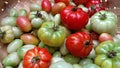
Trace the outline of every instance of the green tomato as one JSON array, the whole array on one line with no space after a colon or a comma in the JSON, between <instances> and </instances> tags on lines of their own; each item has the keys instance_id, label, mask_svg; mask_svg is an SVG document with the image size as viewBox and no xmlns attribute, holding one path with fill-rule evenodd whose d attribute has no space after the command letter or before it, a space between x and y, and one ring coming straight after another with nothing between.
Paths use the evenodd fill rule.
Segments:
<instances>
[{"instance_id":1,"label":"green tomato","mask_svg":"<svg viewBox=\"0 0 120 68\"><path fill-rule=\"evenodd\" d=\"M37 45L41 48L43 48L47 45L46 44L45 45L42 41Z\"/></svg>"},{"instance_id":2,"label":"green tomato","mask_svg":"<svg viewBox=\"0 0 120 68\"><path fill-rule=\"evenodd\" d=\"M18 68L23 68L23 61L21 61L18 66Z\"/></svg>"},{"instance_id":3,"label":"green tomato","mask_svg":"<svg viewBox=\"0 0 120 68\"><path fill-rule=\"evenodd\" d=\"M74 67L70 64L63 61L58 61L60 62L57 62L53 64L50 65L50 68L72 68Z\"/></svg>"},{"instance_id":4,"label":"green tomato","mask_svg":"<svg viewBox=\"0 0 120 68\"><path fill-rule=\"evenodd\" d=\"M84 68L100 68L98 65L94 64L88 64L84 66L82 67Z\"/></svg>"},{"instance_id":5,"label":"green tomato","mask_svg":"<svg viewBox=\"0 0 120 68\"><path fill-rule=\"evenodd\" d=\"M51 21L51 19L49 15L46 11L41 11L39 12L43 15L42 16L43 21L47 22L45 21Z\"/></svg>"},{"instance_id":6,"label":"green tomato","mask_svg":"<svg viewBox=\"0 0 120 68\"><path fill-rule=\"evenodd\" d=\"M62 22L61 21L60 14L56 14L53 19L53 20L57 26L58 25Z\"/></svg>"},{"instance_id":7,"label":"green tomato","mask_svg":"<svg viewBox=\"0 0 120 68\"><path fill-rule=\"evenodd\" d=\"M66 55L65 54L64 60L68 63L73 64L77 64L80 60L81 59L70 54Z\"/></svg>"},{"instance_id":8,"label":"green tomato","mask_svg":"<svg viewBox=\"0 0 120 68\"><path fill-rule=\"evenodd\" d=\"M55 23L53 22L44 22L41 27L38 31L38 36L40 40L49 46L54 47L61 47L59 46L63 45L64 41L67 36L66 32L65 31L65 27L59 25L55 25Z\"/></svg>"},{"instance_id":9,"label":"green tomato","mask_svg":"<svg viewBox=\"0 0 120 68\"><path fill-rule=\"evenodd\" d=\"M98 12L92 16L90 21L91 23L92 30L99 34L104 33L108 33L112 35L114 35L116 33L117 23L118 19L117 21L117 14L116 16L113 12L103 10L99 12Z\"/></svg>"},{"instance_id":10,"label":"green tomato","mask_svg":"<svg viewBox=\"0 0 120 68\"><path fill-rule=\"evenodd\" d=\"M81 68L83 67L79 64L73 64L73 68Z\"/></svg>"},{"instance_id":11,"label":"green tomato","mask_svg":"<svg viewBox=\"0 0 120 68\"><path fill-rule=\"evenodd\" d=\"M52 57L51 62L51 64L58 63L56 62L64 61L64 62L66 61L62 58L60 57Z\"/></svg>"},{"instance_id":12,"label":"green tomato","mask_svg":"<svg viewBox=\"0 0 120 68\"><path fill-rule=\"evenodd\" d=\"M53 57L61 57L62 56L60 52L58 51L56 51L53 55Z\"/></svg>"},{"instance_id":13,"label":"green tomato","mask_svg":"<svg viewBox=\"0 0 120 68\"><path fill-rule=\"evenodd\" d=\"M84 58L86 59L82 59L79 63L81 66L85 66L85 65L93 63L93 60L89 58Z\"/></svg>"},{"instance_id":14,"label":"green tomato","mask_svg":"<svg viewBox=\"0 0 120 68\"><path fill-rule=\"evenodd\" d=\"M20 39L16 39L13 41L9 44L8 43L7 52L9 53L16 52L18 48L22 47L23 45L23 41Z\"/></svg>"},{"instance_id":15,"label":"green tomato","mask_svg":"<svg viewBox=\"0 0 120 68\"><path fill-rule=\"evenodd\" d=\"M0 27L0 38L1 36L0 41L4 43L9 43L13 41L15 37L11 26L7 25Z\"/></svg>"},{"instance_id":16,"label":"green tomato","mask_svg":"<svg viewBox=\"0 0 120 68\"><path fill-rule=\"evenodd\" d=\"M18 14L18 16L27 16L27 10L25 9L19 9Z\"/></svg>"},{"instance_id":17,"label":"green tomato","mask_svg":"<svg viewBox=\"0 0 120 68\"><path fill-rule=\"evenodd\" d=\"M10 66L14 67L18 65L20 63L20 59L17 53L18 52L13 52L11 53L3 59L3 65L6 66Z\"/></svg>"},{"instance_id":18,"label":"green tomato","mask_svg":"<svg viewBox=\"0 0 120 68\"><path fill-rule=\"evenodd\" d=\"M40 28L43 22L44 21L40 18L33 18L31 21L32 27L36 28Z\"/></svg>"},{"instance_id":19,"label":"green tomato","mask_svg":"<svg viewBox=\"0 0 120 68\"><path fill-rule=\"evenodd\" d=\"M102 67L100 68L120 68L120 59L119 61L120 55L120 46L115 44L115 42L111 41L106 41L101 43L96 47L95 52L96 50L96 58L94 59L94 63L100 66Z\"/></svg>"},{"instance_id":20,"label":"green tomato","mask_svg":"<svg viewBox=\"0 0 120 68\"><path fill-rule=\"evenodd\" d=\"M96 57L95 50L93 47L89 55L88 54L88 58L94 59Z\"/></svg>"},{"instance_id":21,"label":"green tomato","mask_svg":"<svg viewBox=\"0 0 120 68\"><path fill-rule=\"evenodd\" d=\"M20 37L23 33L20 28L19 28L15 26L13 27L12 28L15 38L20 38Z\"/></svg>"},{"instance_id":22,"label":"green tomato","mask_svg":"<svg viewBox=\"0 0 120 68\"><path fill-rule=\"evenodd\" d=\"M62 55L67 55L69 53L67 49L65 44L66 40L65 40L63 45L60 47L60 51Z\"/></svg>"},{"instance_id":23,"label":"green tomato","mask_svg":"<svg viewBox=\"0 0 120 68\"><path fill-rule=\"evenodd\" d=\"M15 8L11 8L13 9L10 9L9 16L16 17L18 16L18 13L16 9Z\"/></svg>"},{"instance_id":24,"label":"green tomato","mask_svg":"<svg viewBox=\"0 0 120 68\"><path fill-rule=\"evenodd\" d=\"M30 5L30 10L33 11L40 11L42 9L40 5L35 3L31 4Z\"/></svg>"},{"instance_id":25,"label":"green tomato","mask_svg":"<svg viewBox=\"0 0 120 68\"><path fill-rule=\"evenodd\" d=\"M3 26L7 25L12 26L16 26L16 18L14 17L6 17L2 19L1 24Z\"/></svg>"},{"instance_id":26,"label":"green tomato","mask_svg":"<svg viewBox=\"0 0 120 68\"><path fill-rule=\"evenodd\" d=\"M4 68L14 68L11 66L7 66Z\"/></svg>"},{"instance_id":27,"label":"green tomato","mask_svg":"<svg viewBox=\"0 0 120 68\"><path fill-rule=\"evenodd\" d=\"M31 11L29 14L29 19L31 20L37 17L37 15L36 17L37 11Z\"/></svg>"},{"instance_id":28,"label":"green tomato","mask_svg":"<svg viewBox=\"0 0 120 68\"><path fill-rule=\"evenodd\" d=\"M35 46L36 45L32 45L28 44L29 45L25 45L21 47L17 50L18 55L22 60L26 52L30 49L34 48Z\"/></svg>"}]
</instances>

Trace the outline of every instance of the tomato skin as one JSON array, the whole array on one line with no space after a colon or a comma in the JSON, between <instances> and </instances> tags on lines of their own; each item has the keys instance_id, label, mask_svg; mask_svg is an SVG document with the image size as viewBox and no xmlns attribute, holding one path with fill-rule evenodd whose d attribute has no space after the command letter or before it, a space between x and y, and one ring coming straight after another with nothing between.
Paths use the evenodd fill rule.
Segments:
<instances>
[{"instance_id":1,"label":"tomato skin","mask_svg":"<svg viewBox=\"0 0 120 68\"><path fill-rule=\"evenodd\" d=\"M100 1L101 0L91 0L85 5L88 9L88 13L90 17L96 13L97 12L103 10L105 10L105 6L104 8L102 4Z\"/></svg>"},{"instance_id":2,"label":"tomato skin","mask_svg":"<svg viewBox=\"0 0 120 68\"><path fill-rule=\"evenodd\" d=\"M32 28L32 26L29 20L26 16L20 16L17 18L17 22L16 23L19 28L23 31L25 32L29 32Z\"/></svg>"},{"instance_id":3,"label":"tomato skin","mask_svg":"<svg viewBox=\"0 0 120 68\"><path fill-rule=\"evenodd\" d=\"M56 2L54 3L62 2L66 4L67 5L69 5L69 2L71 1L67 0L53 0Z\"/></svg>"},{"instance_id":4,"label":"tomato skin","mask_svg":"<svg viewBox=\"0 0 120 68\"><path fill-rule=\"evenodd\" d=\"M70 53L74 55L74 56L81 57L87 57L92 49L92 40L89 34L88 34L84 32L78 32L73 34L72 34L67 38L66 43L66 47Z\"/></svg>"},{"instance_id":5,"label":"tomato skin","mask_svg":"<svg viewBox=\"0 0 120 68\"><path fill-rule=\"evenodd\" d=\"M73 0L73 3L74 1L76 5L82 4L86 4L89 0Z\"/></svg>"},{"instance_id":6,"label":"tomato skin","mask_svg":"<svg viewBox=\"0 0 120 68\"><path fill-rule=\"evenodd\" d=\"M24 57L23 62L23 67L26 68L49 68L50 62L52 57L50 53L44 48L34 47L36 48L28 50Z\"/></svg>"},{"instance_id":7,"label":"tomato skin","mask_svg":"<svg viewBox=\"0 0 120 68\"><path fill-rule=\"evenodd\" d=\"M31 34L22 34L20 38L24 43L25 44L31 44L36 45L40 42L39 41L36 36L35 36Z\"/></svg>"},{"instance_id":8,"label":"tomato skin","mask_svg":"<svg viewBox=\"0 0 120 68\"><path fill-rule=\"evenodd\" d=\"M68 28L72 30L78 30L84 27L88 22L89 17L86 12L85 12L80 8L78 8L74 6L68 6L66 7L62 10L60 14L61 16L61 20L64 25Z\"/></svg>"},{"instance_id":9,"label":"tomato skin","mask_svg":"<svg viewBox=\"0 0 120 68\"><path fill-rule=\"evenodd\" d=\"M48 0L42 0L41 5L43 10L49 13L51 11L52 7L51 2Z\"/></svg>"}]
</instances>

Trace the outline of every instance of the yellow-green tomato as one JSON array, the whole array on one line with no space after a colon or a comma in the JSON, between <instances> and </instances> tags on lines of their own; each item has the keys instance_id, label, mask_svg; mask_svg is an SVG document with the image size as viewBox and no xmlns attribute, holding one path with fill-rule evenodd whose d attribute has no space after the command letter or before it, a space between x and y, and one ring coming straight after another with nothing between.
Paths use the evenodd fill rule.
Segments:
<instances>
[{"instance_id":1,"label":"yellow-green tomato","mask_svg":"<svg viewBox=\"0 0 120 68\"><path fill-rule=\"evenodd\" d=\"M73 68L81 68L83 67L79 64L73 64Z\"/></svg>"},{"instance_id":2,"label":"yellow-green tomato","mask_svg":"<svg viewBox=\"0 0 120 68\"><path fill-rule=\"evenodd\" d=\"M20 63L20 59L17 53L18 52L13 52L11 53L3 59L3 62L2 62L4 66L10 66L14 67L18 65Z\"/></svg>"},{"instance_id":3,"label":"yellow-green tomato","mask_svg":"<svg viewBox=\"0 0 120 68\"><path fill-rule=\"evenodd\" d=\"M0 27L0 34L1 36L0 41L4 43L9 43L13 41L15 37L11 26L7 25Z\"/></svg>"},{"instance_id":4,"label":"yellow-green tomato","mask_svg":"<svg viewBox=\"0 0 120 68\"><path fill-rule=\"evenodd\" d=\"M96 48L95 50L96 54L96 59L95 57L94 63L100 66L102 67L100 68L120 68L120 58L119 60L120 56L120 46L115 44L113 41L107 41L100 43Z\"/></svg>"},{"instance_id":5,"label":"yellow-green tomato","mask_svg":"<svg viewBox=\"0 0 120 68\"><path fill-rule=\"evenodd\" d=\"M67 35L65 29L64 31L65 27L59 25L55 25L55 23L53 22L44 22L41 27L38 31L38 36L40 40L49 46L54 47L59 47L63 44L65 39Z\"/></svg>"},{"instance_id":6,"label":"yellow-green tomato","mask_svg":"<svg viewBox=\"0 0 120 68\"><path fill-rule=\"evenodd\" d=\"M7 66L4 68L14 68L11 66Z\"/></svg>"}]
</instances>

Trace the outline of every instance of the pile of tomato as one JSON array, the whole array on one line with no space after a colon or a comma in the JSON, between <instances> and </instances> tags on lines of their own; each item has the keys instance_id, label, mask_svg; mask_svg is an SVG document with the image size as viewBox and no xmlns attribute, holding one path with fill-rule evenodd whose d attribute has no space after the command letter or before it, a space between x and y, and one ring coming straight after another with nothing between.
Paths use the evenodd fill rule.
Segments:
<instances>
[{"instance_id":1,"label":"pile of tomato","mask_svg":"<svg viewBox=\"0 0 120 68\"><path fill-rule=\"evenodd\" d=\"M5 44L7 44L7 50L8 54L2 61L4 68L57 68L120 68L120 39L115 36L117 27L118 19L116 14L110 11L106 10L106 8L102 3L100 0L43 0L38 3L31 3L29 7L30 11L29 12L25 9L19 9L12 8L7 16L2 19L0 29L0 41Z\"/></svg>"}]
</instances>

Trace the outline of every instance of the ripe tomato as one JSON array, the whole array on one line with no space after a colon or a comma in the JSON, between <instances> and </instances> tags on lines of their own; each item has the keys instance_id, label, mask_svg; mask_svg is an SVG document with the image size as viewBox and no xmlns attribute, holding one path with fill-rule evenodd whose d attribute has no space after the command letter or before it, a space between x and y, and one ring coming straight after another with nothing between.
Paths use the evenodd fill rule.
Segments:
<instances>
[{"instance_id":1,"label":"ripe tomato","mask_svg":"<svg viewBox=\"0 0 120 68\"><path fill-rule=\"evenodd\" d=\"M20 16L17 18L17 22L16 23L19 28L23 31L25 32L29 32L32 28L32 26L29 20L26 16Z\"/></svg>"},{"instance_id":2,"label":"ripe tomato","mask_svg":"<svg viewBox=\"0 0 120 68\"><path fill-rule=\"evenodd\" d=\"M89 16L91 16L97 12L101 10L105 10L105 6L104 8L101 2L99 1L101 0L91 0L86 4L86 8L87 7L89 11L88 12Z\"/></svg>"},{"instance_id":3,"label":"ripe tomato","mask_svg":"<svg viewBox=\"0 0 120 68\"><path fill-rule=\"evenodd\" d=\"M74 1L76 5L82 4L86 4L89 0L73 0L73 3Z\"/></svg>"},{"instance_id":4,"label":"ripe tomato","mask_svg":"<svg viewBox=\"0 0 120 68\"><path fill-rule=\"evenodd\" d=\"M92 40L89 34L84 32L76 32L78 33L71 34L66 40L66 47L70 53L74 55L75 56L80 57L84 58L82 57L87 57L91 51L92 49Z\"/></svg>"},{"instance_id":5,"label":"ripe tomato","mask_svg":"<svg viewBox=\"0 0 120 68\"><path fill-rule=\"evenodd\" d=\"M64 8L60 13L62 23L68 28L72 30L78 30L84 27L88 22L89 17L86 12L85 12L80 8L78 8L74 6L68 6Z\"/></svg>"},{"instance_id":6,"label":"ripe tomato","mask_svg":"<svg viewBox=\"0 0 120 68\"><path fill-rule=\"evenodd\" d=\"M50 62L52 57L50 53L44 48L34 47L36 48L28 50L24 57L23 62L23 68L49 68Z\"/></svg>"}]
</instances>

